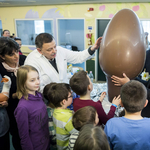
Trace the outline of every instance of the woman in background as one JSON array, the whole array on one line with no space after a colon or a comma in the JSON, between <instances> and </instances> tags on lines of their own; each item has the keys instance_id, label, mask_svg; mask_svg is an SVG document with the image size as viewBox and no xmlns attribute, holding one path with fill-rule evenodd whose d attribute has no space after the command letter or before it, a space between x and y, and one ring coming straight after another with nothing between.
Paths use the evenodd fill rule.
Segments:
<instances>
[{"instance_id":1,"label":"woman in background","mask_svg":"<svg viewBox=\"0 0 150 150\"><path fill-rule=\"evenodd\" d=\"M18 130L16 122L14 115L14 111L17 106L19 100L17 99L15 95L17 87L16 86L16 73L19 66L23 65L25 60L24 56L20 55L20 58L19 55L19 46L13 39L6 37L1 37L0 40L0 73L3 78L6 74L9 78L10 77L12 83L11 85L8 102L8 107L6 107L7 112L9 117L10 125L10 130L9 128L10 133L12 136L12 142L15 149L16 150L21 150L20 140L18 132Z\"/></svg>"},{"instance_id":2,"label":"woman in background","mask_svg":"<svg viewBox=\"0 0 150 150\"><path fill-rule=\"evenodd\" d=\"M19 47L19 55L23 55L22 51L21 50L22 42L20 38L16 37L13 39L18 43ZM26 56L25 55L25 57L26 57Z\"/></svg>"}]
</instances>

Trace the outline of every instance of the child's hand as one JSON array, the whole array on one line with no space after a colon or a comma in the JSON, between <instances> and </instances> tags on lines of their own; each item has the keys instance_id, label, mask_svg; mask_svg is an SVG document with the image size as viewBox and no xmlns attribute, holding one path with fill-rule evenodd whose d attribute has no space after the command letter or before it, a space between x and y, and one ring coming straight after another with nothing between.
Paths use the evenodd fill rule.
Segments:
<instances>
[{"instance_id":1,"label":"child's hand","mask_svg":"<svg viewBox=\"0 0 150 150\"><path fill-rule=\"evenodd\" d=\"M127 74L123 73L123 78L118 77L113 75L111 78L112 78L112 82L113 82L115 86L121 86L128 82L129 81L131 80L125 75Z\"/></svg>"},{"instance_id":2,"label":"child's hand","mask_svg":"<svg viewBox=\"0 0 150 150\"><path fill-rule=\"evenodd\" d=\"M114 104L118 106L121 102L121 100L120 95L117 97L115 96L112 101L112 104Z\"/></svg>"},{"instance_id":3,"label":"child's hand","mask_svg":"<svg viewBox=\"0 0 150 150\"><path fill-rule=\"evenodd\" d=\"M7 107L8 106L8 102L6 101L2 101L4 102L0 102L0 107Z\"/></svg>"},{"instance_id":4,"label":"child's hand","mask_svg":"<svg viewBox=\"0 0 150 150\"><path fill-rule=\"evenodd\" d=\"M102 92L99 99L101 103L102 101L103 103L103 100L106 94L106 92Z\"/></svg>"}]
</instances>

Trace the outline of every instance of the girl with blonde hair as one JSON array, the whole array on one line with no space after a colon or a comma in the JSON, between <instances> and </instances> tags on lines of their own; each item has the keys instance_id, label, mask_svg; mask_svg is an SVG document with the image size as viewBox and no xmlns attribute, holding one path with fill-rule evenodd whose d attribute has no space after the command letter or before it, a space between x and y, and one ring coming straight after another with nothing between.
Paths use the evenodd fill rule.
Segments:
<instances>
[{"instance_id":1,"label":"girl with blonde hair","mask_svg":"<svg viewBox=\"0 0 150 150\"><path fill-rule=\"evenodd\" d=\"M49 135L48 120L48 116L46 106L43 101L43 99L42 94L38 92L40 85L39 75L37 70L34 67L26 65L19 68L17 72L17 91L16 96L17 94L18 99L20 99L17 107L14 113L18 127L20 139L21 139L21 145L23 150L47 150L49 146Z\"/></svg>"}]
</instances>

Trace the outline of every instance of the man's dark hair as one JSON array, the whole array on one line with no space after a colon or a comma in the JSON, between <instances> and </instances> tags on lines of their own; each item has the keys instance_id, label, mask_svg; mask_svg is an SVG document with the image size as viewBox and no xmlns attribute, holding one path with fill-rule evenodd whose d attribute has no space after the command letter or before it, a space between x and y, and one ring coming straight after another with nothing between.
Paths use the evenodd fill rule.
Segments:
<instances>
[{"instance_id":1,"label":"man's dark hair","mask_svg":"<svg viewBox=\"0 0 150 150\"><path fill-rule=\"evenodd\" d=\"M71 77L70 81L70 85L72 89L77 95L81 95L82 96L86 94L87 92L87 88L90 83L88 77L87 78L87 73L83 70L81 71L80 71L76 73Z\"/></svg>"},{"instance_id":2,"label":"man's dark hair","mask_svg":"<svg viewBox=\"0 0 150 150\"><path fill-rule=\"evenodd\" d=\"M15 37L14 40L16 41L17 40L21 41L21 38L17 37Z\"/></svg>"},{"instance_id":3,"label":"man's dark hair","mask_svg":"<svg viewBox=\"0 0 150 150\"><path fill-rule=\"evenodd\" d=\"M10 55L14 52L12 51L18 52L19 48L19 47L18 43L13 40L13 39L6 37L0 37L0 54L3 58L6 54L8 55ZM4 61L0 56L0 62L3 62Z\"/></svg>"},{"instance_id":4,"label":"man's dark hair","mask_svg":"<svg viewBox=\"0 0 150 150\"><path fill-rule=\"evenodd\" d=\"M132 80L128 82L122 86L121 91L121 100L127 112L133 113L141 111L143 109L146 102L147 95L147 91L144 85L138 81Z\"/></svg>"},{"instance_id":5,"label":"man's dark hair","mask_svg":"<svg viewBox=\"0 0 150 150\"><path fill-rule=\"evenodd\" d=\"M2 35L7 31L10 32L9 30L3 30Z\"/></svg>"},{"instance_id":6,"label":"man's dark hair","mask_svg":"<svg viewBox=\"0 0 150 150\"><path fill-rule=\"evenodd\" d=\"M52 42L54 38L53 37L51 34L47 33L41 33L36 37L35 42L36 48L42 48L42 47L44 43L48 43Z\"/></svg>"},{"instance_id":7,"label":"man's dark hair","mask_svg":"<svg viewBox=\"0 0 150 150\"><path fill-rule=\"evenodd\" d=\"M46 85L43 91L43 95L48 101L48 103L52 103L55 108L63 106L60 104L65 98L65 100L69 100L68 99L69 92L71 92L71 88L70 88L69 84L63 83L51 83L47 85Z\"/></svg>"},{"instance_id":8,"label":"man's dark hair","mask_svg":"<svg viewBox=\"0 0 150 150\"><path fill-rule=\"evenodd\" d=\"M109 144L106 136L104 132L101 127L99 127L89 124L86 125L85 124L79 133L79 135L76 141L74 146L74 150L110 150Z\"/></svg>"},{"instance_id":9,"label":"man's dark hair","mask_svg":"<svg viewBox=\"0 0 150 150\"><path fill-rule=\"evenodd\" d=\"M75 112L72 118L72 123L75 129L77 129L79 132L81 128L86 124L95 124L96 115L96 111L97 112L95 108L91 106L88 106L84 107L80 109Z\"/></svg>"}]
</instances>

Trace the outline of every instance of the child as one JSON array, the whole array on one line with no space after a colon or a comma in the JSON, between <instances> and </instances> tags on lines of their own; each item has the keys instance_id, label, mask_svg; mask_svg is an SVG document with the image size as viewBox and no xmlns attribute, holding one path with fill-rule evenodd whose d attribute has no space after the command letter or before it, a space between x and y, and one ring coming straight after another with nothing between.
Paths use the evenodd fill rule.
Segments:
<instances>
[{"instance_id":1,"label":"child","mask_svg":"<svg viewBox=\"0 0 150 150\"><path fill-rule=\"evenodd\" d=\"M120 103L120 97L118 96L117 98L115 97L112 102L112 105L108 114L106 116L106 114L102 106L101 101L102 103L104 96L105 98L105 92L102 93L98 102L95 102L91 100L90 95L91 91L93 90L93 86L91 81L89 77L88 77L86 72L82 70L76 73L71 77L70 81L70 85L72 89L76 94L80 95L80 98L76 98L73 103L74 111L76 111L81 108L87 106L92 106L96 108L98 114L99 120L99 125L104 124L104 126L109 119L114 117L115 112L116 108Z\"/></svg>"},{"instance_id":2,"label":"child","mask_svg":"<svg viewBox=\"0 0 150 150\"><path fill-rule=\"evenodd\" d=\"M72 95L71 90L69 84L61 83L49 83L51 84L47 85L49 88L49 90L47 90L47 97L50 104L54 104L53 105L55 108L53 113L53 117L54 127L56 131L57 144L57 148L60 150L64 149L68 149L67 148L69 141L70 134L71 134L76 131L73 126L72 123L72 111L66 108L72 103Z\"/></svg>"},{"instance_id":3,"label":"child","mask_svg":"<svg viewBox=\"0 0 150 150\"><path fill-rule=\"evenodd\" d=\"M18 99L20 99L17 107L14 113L16 120L19 132L19 134L21 141L21 145L23 150L47 150L47 149L49 145L49 137L48 120L48 116L46 108L46 106L43 101L43 99L41 93L37 92L39 89L40 85L39 76L38 72L34 67L26 65L19 68L17 72L17 93Z\"/></svg>"},{"instance_id":4,"label":"child","mask_svg":"<svg viewBox=\"0 0 150 150\"><path fill-rule=\"evenodd\" d=\"M73 116L72 121L74 128L78 130L79 131L81 131L80 130L84 125L89 124L97 125L99 121L98 115L96 109L94 107L90 106L87 106L82 108L78 110L77 110ZM77 138L78 138L79 132L75 132L76 133L72 133L69 140L68 150L73 150L74 146L75 143Z\"/></svg>"},{"instance_id":5,"label":"child","mask_svg":"<svg viewBox=\"0 0 150 150\"><path fill-rule=\"evenodd\" d=\"M50 143L50 150L57 150L56 139L56 133L54 128L53 119L54 106L50 103L48 103L47 108L48 115L49 119L48 120L49 129ZM47 94L49 89L50 89L50 85L51 86L54 84L49 84L45 86L43 90L43 95L46 100L48 100Z\"/></svg>"},{"instance_id":6,"label":"child","mask_svg":"<svg viewBox=\"0 0 150 150\"><path fill-rule=\"evenodd\" d=\"M146 100L147 94L146 88L145 88L143 84L137 81L132 80L122 86L121 91L121 105L124 106L125 110L125 115L124 117L114 118L110 119L107 123L104 129L108 139L110 146L111 149L116 150L150 150L150 141L149 143L150 135L150 129L149 125L150 123L150 119L148 118L142 118L141 113L142 109L146 106L148 101Z\"/></svg>"},{"instance_id":7,"label":"child","mask_svg":"<svg viewBox=\"0 0 150 150\"><path fill-rule=\"evenodd\" d=\"M104 132L101 128L102 127L97 127L91 124L86 124L88 125L83 126L75 143L74 150L110 150L109 144L107 140L107 138Z\"/></svg>"}]
</instances>

